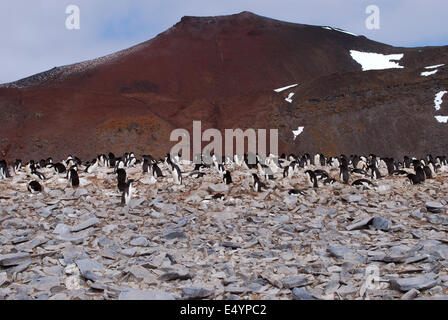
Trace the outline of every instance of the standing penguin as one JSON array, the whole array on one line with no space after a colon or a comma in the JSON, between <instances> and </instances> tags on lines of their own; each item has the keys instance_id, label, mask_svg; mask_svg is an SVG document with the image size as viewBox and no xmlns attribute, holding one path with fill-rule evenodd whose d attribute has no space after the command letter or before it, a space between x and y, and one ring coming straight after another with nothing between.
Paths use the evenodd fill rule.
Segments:
<instances>
[{"instance_id":1,"label":"standing penguin","mask_svg":"<svg viewBox=\"0 0 448 320\"><path fill-rule=\"evenodd\" d=\"M67 176L70 183L72 187L76 187L75 188L79 186L79 177L76 169L74 168L76 167L72 167L68 172L68 176Z\"/></svg>"},{"instance_id":2,"label":"standing penguin","mask_svg":"<svg viewBox=\"0 0 448 320\"><path fill-rule=\"evenodd\" d=\"M258 176L256 175L258 174L253 173L252 176L253 183L253 187L254 191L258 192L262 192L264 190L262 189L267 189L266 185L262 182L260 181Z\"/></svg>"},{"instance_id":3,"label":"standing penguin","mask_svg":"<svg viewBox=\"0 0 448 320\"><path fill-rule=\"evenodd\" d=\"M348 166L345 164L341 164L340 167L340 175L339 173L340 180L342 180L344 184L348 184L349 182L350 175L349 174Z\"/></svg>"},{"instance_id":4,"label":"standing penguin","mask_svg":"<svg viewBox=\"0 0 448 320\"><path fill-rule=\"evenodd\" d=\"M151 172L154 178L156 178L156 179L160 177L164 177L163 176L162 172L160 168L157 164L158 163L153 163L151 166Z\"/></svg>"},{"instance_id":5,"label":"standing penguin","mask_svg":"<svg viewBox=\"0 0 448 320\"><path fill-rule=\"evenodd\" d=\"M117 173L117 186L120 192L123 192L125 188L126 184L126 171L123 169L118 169L116 173Z\"/></svg>"},{"instance_id":6,"label":"standing penguin","mask_svg":"<svg viewBox=\"0 0 448 320\"><path fill-rule=\"evenodd\" d=\"M171 168L173 179L173 180L176 184L181 185L182 183L182 175L180 169L177 165L172 162L171 163Z\"/></svg>"},{"instance_id":7,"label":"standing penguin","mask_svg":"<svg viewBox=\"0 0 448 320\"><path fill-rule=\"evenodd\" d=\"M312 188L318 188L318 184L316 175L313 171L309 170L308 170L304 173L307 174L308 180L310 185L314 187Z\"/></svg>"},{"instance_id":8,"label":"standing penguin","mask_svg":"<svg viewBox=\"0 0 448 320\"><path fill-rule=\"evenodd\" d=\"M121 203L122 205L126 205L128 206L132 197L134 191L133 184L134 180L130 179L125 184L124 189L122 194Z\"/></svg>"},{"instance_id":9,"label":"standing penguin","mask_svg":"<svg viewBox=\"0 0 448 320\"><path fill-rule=\"evenodd\" d=\"M223 178L223 182L227 184L231 184L233 182L231 176L230 171L228 170L226 170L224 175Z\"/></svg>"}]
</instances>

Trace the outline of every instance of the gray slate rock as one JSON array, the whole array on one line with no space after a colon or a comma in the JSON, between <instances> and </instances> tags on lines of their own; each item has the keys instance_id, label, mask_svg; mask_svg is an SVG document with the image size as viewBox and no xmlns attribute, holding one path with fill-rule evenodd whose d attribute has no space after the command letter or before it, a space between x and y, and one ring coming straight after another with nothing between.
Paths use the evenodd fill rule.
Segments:
<instances>
[{"instance_id":1,"label":"gray slate rock","mask_svg":"<svg viewBox=\"0 0 448 320\"><path fill-rule=\"evenodd\" d=\"M201 287L184 287L186 288L182 288L182 291L184 298L189 299L202 299L210 297L214 295L214 291L213 290L209 290Z\"/></svg>"},{"instance_id":2,"label":"gray slate rock","mask_svg":"<svg viewBox=\"0 0 448 320\"><path fill-rule=\"evenodd\" d=\"M31 257L28 253L14 253L12 254L0 255L0 266L8 267L9 266L15 266L20 264Z\"/></svg>"},{"instance_id":3,"label":"gray slate rock","mask_svg":"<svg viewBox=\"0 0 448 320\"><path fill-rule=\"evenodd\" d=\"M284 288L293 288L302 286L306 285L309 281L308 280L305 276L300 276L300 275L298 276L291 277L289 278L283 279L282 283Z\"/></svg>"},{"instance_id":4,"label":"gray slate rock","mask_svg":"<svg viewBox=\"0 0 448 320\"><path fill-rule=\"evenodd\" d=\"M77 232L86 229L95 225L101 221L99 219L95 217L96 218L91 218L71 228L72 233L73 232Z\"/></svg>"},{"instance_id":5,"label":"gray slate rock","mask_svg":"<svg viewBox=\"0 0 448 320\"><path fill-rule=\"evenodd\" d=\"M292 291L292 296L293 300L315 300L309 292L303 288L294 288Z\"/></svg>"},{"instance_id":6,"label":"gray slate rock","mask_svg":"<svg viewBox=\"0 0 448 320\"><path fill-rule=\"evenodd\" d=\"M148 246L149 242L145 237L137 237L130 241L130 244L133 246L141 246L143 247Z\"/></svg>"},{"instance_id":7,"label":"gray slate rock","mask_svg":"<svg viewBox=\"0 0 448 320\"><path fill-rule=\"evenodd\" d=\"M414 277L399 279L391 279L390 281L390 285L392 289L400 291L405 292L412 290L412 289L416 289L420 291L422 290L429 289L437 285L437 280L430 278L427 277L422 275L423 276L418 276Z\"/></svg>"},{"instance_id":8,"label":"gray slate rock","mask_svg":"<svg viewBox=\"0 0 448 320\"><path fill-rule=\"evenodd\" d=\"M371 222L372 226L376 229L384 231L388 231L391 229L392 223L390 219L385 219L381 217L374 217L372 221Z\"/></svg>"},{"instance_id":9,"label":"gray slate rock","mask_svg":"<svg viewBox=\"0 0 448 320\"><path fill-rule=\"evenodd\" d=\"M170 293L159 290L140 290L129 288L124 288L120 293L118 300L175 300L175 296Z\"/></svg>"},{"instance_id":10,"label":"gray slate rock","mask_svg":"<svg viewBox=\"0 0 448 320\"><path fill-rule=\"evenodd\" d=\"M425 205L428 211L434 213L443 213L444 211L444 207L440 202L428 201L430 202L426 202Z\"/></svg>"},{"instance_id":11,"label":"gray slate rock","mask_svg":"<svg viewBox=\"0 0 448 320\"><path fill-rule=\"evenodd\" d=\"M173 229L175 230L166 230L163 234L164 238L168 239L169 240L175 239L180 238L178 239L185 238L186 238L186 236L183 230L177 229Z\"/></svg>"}]
</instances>

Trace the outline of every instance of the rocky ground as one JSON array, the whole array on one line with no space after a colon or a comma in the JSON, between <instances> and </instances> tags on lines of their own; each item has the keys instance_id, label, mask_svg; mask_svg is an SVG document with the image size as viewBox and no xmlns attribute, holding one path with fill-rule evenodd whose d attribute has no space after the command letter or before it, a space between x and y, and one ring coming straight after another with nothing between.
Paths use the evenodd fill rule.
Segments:
<instances>
[{"instance_id":1,"label":"rocky ground","mask_svg":"<svg viewBox=\"0 0 448 320\"><path fill-rule=\"evenodd\" d=\"M28 178L23 174L0 182L0 299L315 299L442 299L448 296L448 215L448 173L439 172L437 177L417 186L410 185L407 178L387 177L376 182L379 187L375 190L365 190L340 184L313 189L307 185L303 171L294 180L282 179L279 173L268 192L256 193L250 187L250 173L240 168L230 168L234 182L229 187L220 183L220 175L214 169L201 179L185 178L183 187L173 185L170 178L165 178L154 184L138 167L127 169L129 178L135 178L137 192L129 207L120 206L120 196L112 169L100 168L93 174L80 173L81 185L77 190L67 186L67 179L47 173L50 178L44 184L45 192L33 196L27 190ZM287 195L292 187L305 190L306 195ZM216 192L225 194L224 200L211 199ZM183 166L184 171L190 172L193 166ZM337 178L337 169L329 173Z\"/></svg>"}]
</instances>

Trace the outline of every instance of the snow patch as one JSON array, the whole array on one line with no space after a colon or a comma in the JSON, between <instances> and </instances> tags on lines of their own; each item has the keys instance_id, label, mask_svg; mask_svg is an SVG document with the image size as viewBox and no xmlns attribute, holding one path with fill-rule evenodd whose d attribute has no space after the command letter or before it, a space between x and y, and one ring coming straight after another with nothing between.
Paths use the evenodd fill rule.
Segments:
<instances>
[{"instance_id":1,"label":"snow patch","mask_svg":"<svg viewBox=\"0 0 448 320\"><path fill-rule=\"evenodd\" d=\"M353 59L363 67L363 71L374 70L381 70L395 68L405 68L401 66L396 62L390 60L401 60L405 54L394 54L386 55L375 53L362 52L354 50L350 50L350 53Z\"/></svg>"},{"instance_id":2,"label":"snow patch","mask_svg":"<svg viewBox=\"0 0 448 320\"><path fill-rule=\"evenodd\" d=\"M298 84L294 84L292 85L281 88L273 90L278 93L286 90L290 88L296 87Z\"/></svg>"},{"instance_id":3,"label":"snow patch","mask_svg":"<svg viewBox=\"0 0 448 320\"><path fill-rule=\"evenodd\" d=\"M294 135L294 140L296 140L297 136L298 136L304 131L304 127L298 127L298 130L294 130L292 131Z\"/></svg>"},{"instance_id":4,"label":"snow patch","mask_svg":"<svg viewBox=\"0 0 448 320\"><path fill-rule=\"evenodd\" d=\"M437 65L425 67L425 69L433 69L441 67L445 65L446 64L441 64Z\"/></svg>"},{"instance_id":5,"label":"snow patch","mask_svg":"<svg viewBox=\"0 0 448 320\"><path fill-rule=\"evenodd\" d=\"M426 76L426 77L437 73L438 71L438 69L437 69L433 71L429 71L423 72L422 71L421 76Z\"/></svg>"},{"instance_id":6,"label":"snow patch","mask_svg":"<svg viewBox=\"0 0 448 320\"><path fill-rule=\"evenodd\" d=\"M285 100L290 103L292 103L292 98L294 95L294 93L290 93L286 99Z\"/></svg>"},{"instance_id":7,"label":"snow patch","mask_svg":"<svg viewBox=\"0 0 448 320\"><path fill-rule=\"evenodd\" d=\"M356 36L357 38L358 35L342 29L338 28L326 27L321 27L324 29L329 30L336 31L348 34L354 36Z\"/></svg>"},{"instance_id":8,"label":"snow patch","mask_svg":"<svg viewBox=\"0 0 448 320\"><path fill-rule=\"evenodd\" d=\"M440 110L440 107L443 102L443 100L442 99L445 94L448 93L448 91L440 91L435 95L434 104L435 102L435 107L436 111Z\"/></svg>"}]
</instances>

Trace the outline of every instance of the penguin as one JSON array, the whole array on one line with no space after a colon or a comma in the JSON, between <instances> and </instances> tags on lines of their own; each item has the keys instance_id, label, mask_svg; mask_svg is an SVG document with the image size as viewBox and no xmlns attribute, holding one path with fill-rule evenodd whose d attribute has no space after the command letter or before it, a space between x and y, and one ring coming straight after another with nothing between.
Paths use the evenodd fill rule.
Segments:
<instances>
[{"instance_id":1,"label":"penguin","mask_svg":"<svg viewBox=\"0 0 448 320\"><path fill-rule=\"evenodd\" d=\"M306 195L306 193L304 191L295 189L290 189L288 192L289 195Z\"/></svg>"},{"instance_id":2,"label":"penguin","mask_svg":"<svg viewBox=\"0 0 448 320\"><path fill-rule=\"evenodd\" d=\"M93 172L98 166L98 159L95 158L90 164L86 167L85 172L89 173L93 173Z\"/></svg>"},{"instance_id":3,"label":"penguin","mask_svg":"<svg viewBox=\"0 0 448 320\"><path fill-rule=\"evenodd\" d=\"M202 177L205 175L207 175L203 172L198 171L194 171L192 172L187 176L192 177L197 179Z\"/></svg>"},{"instance_id":4,"label":"penguin","mask_svg":"<svg viewBox=\"0 0 448 320\"><path fill-rule=\"evenodd\" d=\"M5 160L1 160L0 163L0 177L2 177L2 179L5 179L9 177L9 174L7 164Z\"/></svg>"},{"instance_id":5,"label":"penguin","mask_svg":"<svg viewBox=\"0 0 448 320\"><path fill-rule=\"evenodd\" d=\"M223 177L223 182L228 185L229 184L231 184L233 182L231 176L230 171L228 170L226 170Z\"/></svg>"},{"instance_id":6,"label":"penguin","mask_svg":"<svg viewBox=\"0 0 448 320\"><path fill-rule=\"evenodd\" d=\"M366 188L370 189L375 186L372 182L366 179L357 179L359 180L355 180L352 184L352 186L362 186Z\"/></svg>"},{"instance_id":7,"label":"penguin","mask_svg":"<svg viewBox=\"0 0 448 320\"><path fill-rule=\"evenodd\" d=\"M14 168L13 166L15 174L18 174L22 166L22 160L18 159L16 159L14 164Z\"/></svg>"},{"instance_id":8,"label":"penguin","mask_svg":"<svg viewBox=\"0 0 448 320\"><path fill-rule=\"evenodd\" d=\"M142 166L143 172L144 174L149 173L150 173L151 169L151 165L147 159L144 159L143 162Z\"/></svg>"},{"instance_id":9,"label":"penguin","mask_svg":"<svg viewBox=\"0 0 448 320\"><path fill-rule=\"evenodd\" d=\"M68 179L72 187L76 187L75 188L79 186L79 177L76 169L74 168L76 167L72 167L68 172Z\"/></svg>"},{"instance_id":10,"label":"penguin","mask_svg":"<svg viewBox=\"0 0 448 320\"><path fill-rule=\"evenodd\" d=\"M314 170L314 173L317 179L320 180L325 179L329 177L328 172L325 171L325 170L317 169L319 170Z\"/></svg>"},{"instance_id":11,"label":"penguin","mask_svg":"<svg viewBox=\"0 0 448 320\"><path fill-rule=\"evenodd\" d=\"M182 183L182 175L179 166L178 166L172 162L171 163L171 168L173 179L176 184L181 185Z\"/></svg>"},{"instance_id":12,"label":"penguin","mask_svg":"<svg viewBox=\"0 0 448 320\"><path fill-rule=\"evenodd\" d=\"M366 176L367 178L368 174L368 173L362 169L352 169L351 172L352 174Z\"/></svg>"},{"instance_id":13,"label":"penguin","mask_svg":"<svg viewBox=\"0 0 448 320\"><path fill-rule=\"evenodd\" d=\"M261 164L263 163L258 162L257 165L258 169L260 173L261 174L266 177L266 180L270 180L268 179L274 180L274 176L273 172L269 166L265 165Z\"/></svg>"},{"instance_id":14,"label":"penguin","mask_svg":"<svg viewBox=\"0 0 448 320\"><path fill-rule=\"evenodd\" d=\"M433 177L432 171L429 166L424 166L423 168L425 175L426 179L432 179Z\"/></svg>"},{"instance_id":15,"label":"penguin","mask_svg":"<svg viewBox=\"0 0 448 320\"><path fill-rule=\"evenodd\" d=\"M120 192L123 192L125 188L126 184L126 172L124 169L120 168L121 169L118 169L116 173L117 173L117 186Z\"/></svg>"},{"instance_id":16,"label":"penguin","mask_svg":"<svg viewBox=\"0 0 448 320\"><path fill-rule=\"evenodd\" d=\"M64 164L60 163L55 163L57 164L50 164L50 166L54 169L57 174L61 174L66 172L66 168Z\"/></svg>"},{"instance_id":17,"label":"penguin","mask_svg":"<svg viewBox=\"0 0 448 320\"><path fill-rule=\"evenodd\" d=\"M331 185L335 183L336 181L337 180L330 178L328 178L324 180L323 183L325 185L331 184L329 185Z\"/></svg>"},{"instance_id":18,"label":"penguin","mask_svg":"<svg viewBox=\"0 0 448 320\"><path fill-rule=\"evenodd\" d=\"M41 180L45 180L46 179L44 175L36 170L37 169L33 169L31 172L31 176L35 177L36 178Z\"/></svg>"},{"instance_id":19,"label":"penguin","mask_svg":"<svg viewBox=\"0 0 448 320\"><path fill-rule=\"evenodd\" d=\"M382 176L378 168L375 164L373 164L370 166L371 172L371 177L373 180L377 180L381 178L382 178Z\"/></svg>"},{"instance_id":20,"label":"penguin","mask_svg":"<svg viewBox=\"0 0 448 320\"><path fill-rule=\"evenodd\" d=\"M258 174L253 173L252 176L253 183L253 187L254 191L259 192L263 191L263 189L267 189L266 185L260 181L258 176L256 175Z\"/></svg>"},{"instance_id":21,"label":"penguin","mask_svg":"<svg viewBox=\"0 0 448 320\"><path fill-rule=\"evenodd\" d=\"M165 164L169 167L170 167L172 163L170 154L168 154L170 153L166 154L165 159Z\"/></svg>"},{"instance_id":22,"label":"penguin","mask_svg":"<svg viewBox=\"0 0 448 320\"><path fill-rule=\"evenodd\" d=\"M130 179L125 184L124 188L122 192L121 204L123 205L127 205L128 206L132 197L134 191L133 184L134 180Z\"/></svg>"},{"instance_id":23,"label":"penguin","mask_svg":"<svg viewBox=\"0 0 448 320\"><path fill-rule=\"evenodd\" d=\"M152 174L154 178L164 177L161 170L157 164L158 163L153 163L151 166L151 174Z\"/></svg>"},{"instance_id":24,"label":"penguin","mask_svg":"<svg viewBox=\"0 0 448 320\"><path fill-rule=\"evenodd\" d=\"M223 200L225 195L221 193L218 193L214 195L211 197L215 200L219 200L217 199L222 200Z\"/></svg>"},{"instance_id":25,"label":"penguin","mask_svg":"<svg viewBox=\"0 0 448 320\"><path fill-rule=\"evenodd\" d=\"M403 170L399 170L397 169L393 171L392 170L391 175L396 176L404 176L402 175L407 176L408 174L408 172Z\"/></svg>"},{"instance_id":26,"label":"penguin","mask_svg":"<svg viewBox=\"0 0 448 320\"><path fill-rule=\"evenodd\" d=\"M37 193L42 191L42 186L38 183L40 182L35 181L31 181L28 185L27 190L32 193Z\"/></svg>"},{"instance_id":27,"label":"penguin","mask_svg":"<svg viewBox=\"0 0 448 320\"><path fill-rule=\"evenodd\" d=\"M348 165L341 164L340 167L340 175L339 173L340 180L342 180L344 184L348 184L349 182L349 177L350 177L348 169Z\"/></svg>"},{"instance_id":28,"label":"penguin","mask_svg":"<svg viewBox=\"0 0 448 320\"><path fill-rule=\"evenodd\" d=\"M109 161L105 154L102 154L98 156L98 161L100 166L105 167L109 167Z\"/></svg>"},{"instance_id":29,"label":"penguin","mask_svg":"<svg viewBox=\"0 0 448 320\"><path fill-rule=\"evenodd\" d=\"M312 170L308 170L304 173L307 174L309 184L314 188L318 188L318 182L317 178L315 174Z\"/></svg>"},{"instance_id":30,"label":"penguin","mask_svg":"<svg viewBox=\"0 0 448 320\"><path fill-rule=\"evenodd\" d=\"M424 182L426 178L426 175L424 170L422 166L421 165L417 167L416 166L415 173L416 171L416 175L419 181Z\"/></svg>"}]
</instances>

